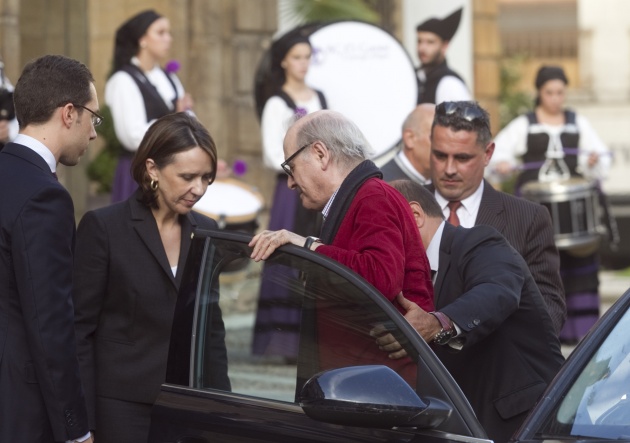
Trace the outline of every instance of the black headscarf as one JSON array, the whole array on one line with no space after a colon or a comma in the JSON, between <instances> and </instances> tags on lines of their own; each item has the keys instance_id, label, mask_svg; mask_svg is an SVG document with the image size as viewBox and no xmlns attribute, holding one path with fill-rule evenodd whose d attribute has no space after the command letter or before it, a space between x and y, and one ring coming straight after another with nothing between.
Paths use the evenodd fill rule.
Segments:
<instances>
[{"instance_id":1,"label":"black headscarf","mask_svg":"<svg viewBox=\"0 0 630 443\"><path fill-rule=\"evenodd\" d=\"M139 51L139 40L144 35L151 24L162 17L161 15L152 10L146 10L138 14L131 18L118 28L115 38L114 59L114 72L118 71L121 67L129 63L132 57L136 56Z\"/></svg>"},{"instance_id":2,"label":"black headscarf","mask_svg":"<svg viewBox=\"0 0 630 443\"><path fill-rule=\"evenodd\" d=\"M310 42L308 36L311 31L308 26L302 26L289 31L274 41L262 61L256 75L255 84L255 97L258 116L261 117L264 105L270 97L280 94L283 86L286 80L285 72L281 65L282 61L294 45L301 43L307 43L310 47Z\"/></svg>"},{"instance_id":3,"label":"black headscarf","mask_svg":"<svg viewBox=\"0 0 630 443\"><path fill-rule=\"evenodd\" d=\"M566 86L568 84L568 80L563 69L558 66L542 66L538 71L535 81L535 85L536 89L540 89L547 81L557 79L563 81Z\"/></svg>"},{"instance_id":4,"label":"black headscarf","mask_svg":"<svg viewBox=\"0 0 630 443\"><path fill-rule=\"evenodd\" d=\"M440 37L443 41L450 41L456 32L458 28L461 18L463 8L460 8L444 19L432 18L420 24L416 28L417 32L425 31L434 33Z\"/></svg>"},{"instance_id":5,"label":"black headscarf","mask_svg":"<svg viewBox=\"0 0 630 443\"><path fill-rule=\"evenodd\" d=\"M304 42L310 46L310 41L303 28L297 28L288 32L275 41L273 43L271 49L271 69L276 81L276 87L281 88L285 80L285 75L284 70L281 65L282 61L290 50L296 45Z\"/></svg>"},{"instance_id":6,"label":"black headscarf","mask_svg":"<svg viewBox=\"0 0 630 443\"><path fill-rule=\"evenodd\" d=\"M566 86L568 84L568 80L563 69L558 66L542 66L538 71L535 81L535 86L538 92L539 90L547 81L557 79L563 81ZM537 108L541 103L540 94L539 91L536 95L534 102L534 104Z\"/></svg>"}]
</instances>

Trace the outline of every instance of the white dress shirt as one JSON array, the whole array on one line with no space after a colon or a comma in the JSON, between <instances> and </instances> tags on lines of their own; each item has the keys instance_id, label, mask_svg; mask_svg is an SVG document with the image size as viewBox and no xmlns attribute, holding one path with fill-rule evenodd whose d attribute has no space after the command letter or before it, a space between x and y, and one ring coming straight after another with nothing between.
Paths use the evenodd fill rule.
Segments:
<instances>
[{"instance_id":1,"label":"white dress shirt","mask_svg":"<svg viewBox=\"0 0 630 443\"><path fill-rule=\"evenodd\" d=\"M416 178L419 183L423 184L427 184L431 182L430 179L426 178L419 172L415 168L405 154L403 149L396 155L395 160L399 167L404 170L405 173L410 174Z\"/></svg>"},{"instance_id":2,"label":"white dress shirt","mask_svg":"<svg viewBox=\"0 0 630 443\"><path fill-rule=\"evenodd\" d=\"M24 134L18 134L13 141L13 142L24 146L32 150L45 160L49 167L50 167L51 173L56 173L56 166L57 162L53 154L46 146L36 139L31 137Z\"/></svg>"},{"instance_id":3,"label":"white dress shirt","mask_svg":"<svg viewBox=\"0 0 630 443\"><path fill-rule=\"evenodd\" d=\"M483 179L475 192L465 199L461 201L461 205L457 210L457 214L461 226L467 228L472 228L475 224L484 188L484 182ZM440 195L436 189L435 194L436 200L442 209L444 216L448 219L450 212L448 205L450 202Z\"/></svg>"},{"instance_id":4,"label":"white dress shirt","mask_svg":"<svg viewBox=\"0 0 630 443\"><path fill-rule=\"evenodd\" d=\"M439 270L439 257L441 241L444 228L446 221L442 221L435 233L426 251L431 270L433 274L432 281L434 286ZM461 349L462 345L455 339L461 334L461 330L457 324L451 319L457 334L449 340L448 345L455 349Z\"/></svg>"},{"instance_id":5,"label":"white dress shirt","mask_svg":"<svg viewBox=\"0 0 630 443\"><path fill-rule=\"evenodd\" d=\"M148 129L155 120L147 122L147 116L143 96L134 79L126 71L117 71L108 80L105 87L105 101L111 112L116 136L125 149L132 152L137 151L141 141ZM173 110L173 101L175 97L175 92L167 76L160 66L156 66L144 74L151 84L155 87L169 109ZM181 98L185 95L184 87L175 75L170 75L177 89L177 96ZM139 63L135 57L131 60L135 65Z\"/></svg>"}]
</instances>

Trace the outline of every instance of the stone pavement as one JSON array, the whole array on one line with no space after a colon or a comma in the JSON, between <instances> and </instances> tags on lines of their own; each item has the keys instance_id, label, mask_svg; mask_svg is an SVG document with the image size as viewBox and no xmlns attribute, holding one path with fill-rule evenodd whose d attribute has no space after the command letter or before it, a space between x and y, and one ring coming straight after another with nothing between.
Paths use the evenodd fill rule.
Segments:
<instances>
[{"instance_id":1,"label":"stone pavement","mask_svg":"<svg viewBox=\"0 0 630 443\"><path fill-rule=\"evenodd\" d=\"M607 309L630 288L630 276L623 275L618 271L601 271L599 275L600 277L600 291L602 302L602 313Z\"/></svg>"}]
</instances>

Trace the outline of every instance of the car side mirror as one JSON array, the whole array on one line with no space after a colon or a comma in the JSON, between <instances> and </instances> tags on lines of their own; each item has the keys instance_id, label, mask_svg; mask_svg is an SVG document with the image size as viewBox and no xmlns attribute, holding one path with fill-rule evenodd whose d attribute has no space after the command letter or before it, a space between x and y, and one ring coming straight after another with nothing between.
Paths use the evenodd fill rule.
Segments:
<instances>
[{"instance_id":1,"label":"car side mirror","mask_svg":"<svg viewBox=\"0 0 630 443\"><path fill-rule=\"evenodd\" d=\"M316 374L305 383L298 399L306 415L315 420L342 425L385 428L402 427L434 428L446 420L451 415L451 408L446 404L436 399L422 400L408 384L393 369L380 365L365 365L329 370Z\"/></svg>"}]
</instances>

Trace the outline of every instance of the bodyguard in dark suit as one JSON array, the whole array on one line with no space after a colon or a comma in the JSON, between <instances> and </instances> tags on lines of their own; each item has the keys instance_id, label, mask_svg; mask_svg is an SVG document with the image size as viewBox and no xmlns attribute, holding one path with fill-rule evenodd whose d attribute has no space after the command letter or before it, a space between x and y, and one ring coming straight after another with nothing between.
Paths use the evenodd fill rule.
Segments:
<instances>
[{"instance_id":1,"label":"bodyguard in dark suit","mask_svg":"<svg viewBox=\"0 0 630 443\"><path fill-rule=\"evenodd\" d=\"M96 113L99 106L92 76L87 67L77 61L61 56L44 56L27 65L15 87L14 101L21 132L12 143L8 143L0 154L0 299L0 442L46 443L70 441L92 441L89 431L85 401L77 361L72 299L72 269L75 232L73 201L56 177L57 162L69 166L76 165L96 135L94 127L102 120Z\"/></svg>"},{"instance_id":2,"label":"bodyguard in dark suit","mask_svg":"<svg viewBox=\"0 0 630 443\"><path fill-rule=\"evenodd\" d=\"M566 319L566 305L564 291L559 272L559 256L553 240L553 228L550 215L544 206L494 190L483 178L484 169L492 156L495 147L491 137L488 114L475 102L444 102L437 106L432 130L431 159L432 190L444 214L452 224L469 227L486 224L497 229L524 258L545 301L556 331L559 333Z\"/></svg>"},{"instance_id":3,"label":"bodyguard in dark suit","mask_svg":"<svg viewBox=\"0 0 630 443\"><path fill-rule=\"evenodd\" d=\"M434 343L435 352L458 383L467 397L490 438L497 442L507 442L555 375L564 359L560 351L560 343L539 290L523 259L493 227L478 226L468 229L445 223L441 209L429 191L414 183L406 180L391 183L409 200L433 270L437 272L434 285L436 311L430 315L412 303L406 303L406 317L428 343ZM382 342L386 349L392 351L397 348L390 343Z\"/></svg>"},{"instance_id":4,"label":"bodyguard in dark suit","mask_svg":"<svg viewBox=\"0 0 630 443\"><path fill-rule=\"evenodd\" d=\"M193 206L203 195L216 174L217 154L215 144L207 130L194 118L185 113L175 113L157 120L148 130L132 163L132 174L140 189L126 201L86 213L78 227L74 294L79 358L86 391L91 426L99 443L147 442L151 408L165 379L172 320L193 231L196 227L210 229L218 227L213 220L191 211ZM217 335L210 351L213 357L213 370L209 377L210 384L229 391L224 335ZM222 329L223 325L219 317L213 330Z\"/></svg>"}]
</instances>

